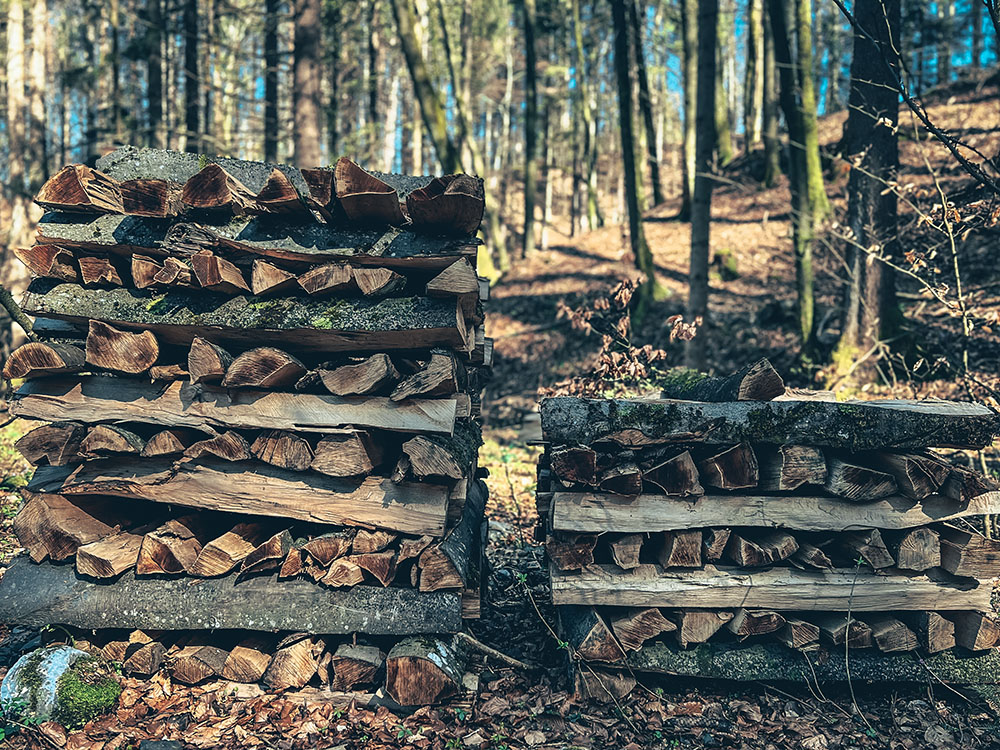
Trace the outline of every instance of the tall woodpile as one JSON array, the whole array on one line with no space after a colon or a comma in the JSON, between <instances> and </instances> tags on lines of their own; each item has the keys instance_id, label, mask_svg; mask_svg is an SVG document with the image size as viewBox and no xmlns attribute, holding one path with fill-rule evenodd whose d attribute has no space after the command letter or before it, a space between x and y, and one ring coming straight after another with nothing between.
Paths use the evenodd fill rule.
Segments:
<instances>
[{"instance_id":1,"label":"tall woodpile","mask_svg":"<svg viewBox=\"0 0 1000 750\"><path fill-rule=\"evenodd\" d=\"M45 183L35 200L47 209L34 246L15 250L35 276L22 307L37 320L39 339L16 350L3 367L4 378L25 380L10 403L11 415L42 422L17 442L21 453L37 467L14 527L31 560L16 560L0 583L0 618L9 622L112 629L90 639L142 675L169 664L176 678L190 683L215 676L285 688L319 682L338 691L387 686L389 697L402 703L428 703L462 689L462 653L448 637L479 612L486 490L478 475L479 395L493 352L483 333L483 304L489 289L474 270L483 200L482 180L464 175L429 178L369 173L344 158L331 168L307 169L126 147L101 158L95 168L69 165Z\"/></svg>"},{"instance_id":2,"label":"tall woodpile","mask_svg":"<svg viewBox=\"0 0 1000 750\"><path fill-rule=\"evenodd\" d=\"M768 362L760 361L727 378L677 377L660 399L610 400L564 397L545 399L540 408L546 450L539 468L539 510L546 522L553 602L558 608L563 635L582 660L611 669L603 675L583 669L579 689L594 695L628 691L640 671L750 679L844 679L852 673L859 680L923 679L930 659L954 681L1000 682L1000 660L991 652L1000 642L991 594L1000 570L1000 546L983 517L1000 511L1000 492L993 481L930 448L980 449L991 443L1000 423L992 410L975 404L939 401L834 401L828 392L789 392ZM967 659L957 666L951 651L986 654L987 667ZM887 669L884 655L912 651Z\"/></svg>"}]
</instances>

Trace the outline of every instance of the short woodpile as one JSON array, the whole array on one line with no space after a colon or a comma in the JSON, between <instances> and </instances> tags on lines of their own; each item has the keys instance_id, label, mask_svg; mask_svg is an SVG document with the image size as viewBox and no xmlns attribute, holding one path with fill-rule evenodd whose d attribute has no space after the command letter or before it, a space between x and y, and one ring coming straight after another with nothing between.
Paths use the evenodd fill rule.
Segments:
<instances>
[{"instance_id":1,"label":"short woodpile","mask_svg":"<svg viewBox=\"0 0 1000 750\"><path fill-rule=\"evenodd\" d=\"M36 468L13 526L30 559L15 560L0 584L0 619L10 623L63 625L105 633L92 639L138 674L154 672L165 658L179 680L192 683L213 676L283 688L319 682L335 690L381 687L402 703L428 703L462 689L461 655L449 637L480 612L486 493L478 465L480 391L493 357L482 327L488 286L474 271L484 196L480 179L462 175L433 178L369 173L344 158L331 168L305 169L164 151L123 148L89 166L69 165L45 183L35 200L46 209L35 246L15 251L35 276L22 303L38 334L4 363L4 378L24 381L10 401L10 415L39 422L16 446Z\"/></svg>"},{"instance_id":2,"label":"short woodpile","mask_svg":"<svg viewBox=\"0 0 1000 750\"><path fill-rule=\"evenodd\" d=\"M932 448L983 449L998 431L998 415L982 405L941 401L835 401L828 392L790 392L767 361L759 361L724 379L678 374L659 399L548 398L541 403L541 423L546 449L540 463L537 502L546 526L553 603L557 605L563 637L583 661L612 671L580 670L580 690L594 695L627 692L639 672L753 679L863 679L925 679L930 658L955 681L1000 680L1000 631L990 597L1000 570L1000 542L992 537L988 515L1000 512L1000 492L994 481Z\"/></svg>"}]
</instances>

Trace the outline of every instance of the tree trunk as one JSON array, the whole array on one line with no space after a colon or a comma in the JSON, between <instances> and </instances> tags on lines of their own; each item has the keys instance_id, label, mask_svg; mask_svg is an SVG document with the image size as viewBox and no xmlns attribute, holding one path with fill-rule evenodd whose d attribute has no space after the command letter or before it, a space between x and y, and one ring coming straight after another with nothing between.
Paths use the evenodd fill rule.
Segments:
<instances>
[{"instance_id":1,"label":"tree trunk","mask_svg":"<svg viewBox=\"0 0 1000 750\"><path fill-rule=\"evenodd\" d=\"M294 125L294 163L300 167L315 167L322 163L320 143L321 132L320 117L320 71L321 49L320 0L294 0L294 76L293 99Z\"/></svg>"},{"instance_id":2,"label":"tree trunk","mask_svg":"<svg viewBox=\"0 0 1000 750\"><path fill-rule=\"evenodd\" d=\"M645 132L647 159L651 177L654 205L658 205L666 201L663 193L656 145L657 137L644 51L642 40L642 28L637 7L643 0L630 0L628 8L632 41L634 51L639 91L639 106L643 119Z\"/></svg>"},{"instance_id":3,"label":"tree trunk","mask_svg":"<svg viewBox=\"0 0 1000 750\"><path fill-rule=\"evenodd\" d=\"M937 63L937 87L948 83L951 79L951 21L954 11L951 3L943 2L936 3L938 24L937 25L937 45L936 49Z\"/></svg>"},{"instance_id":4,"label":"tree trunk","mask_svg":"<svg viewBox=\"0 0 1000 750\"><path fill-rule=\"evenodd\" d=\"M596 141L589 89L588 85L580 7L580 0L572 0L575 77L577 96L580 111L583 142L581 156L582 166L585 171L583 175L583 190L586 194L585 207L588 229L593 230L602 225L598 207L595 175L596 169Z\"/></svg>"},{"instance_id":5,"label":"tree trunk","mask_svg":"<svg viewBox=\"0 0 1000 750\"><path fill-rule=\"evenodd\" d=\"M534 216L537 186L537 131L538 123L536 43L535 39L536 15L536 0L522 0L523 27L525 50L525 108L524 123L525 145L524 180L524 224L522 256L527 257L533 253L535 248L534 225Z\"/></svg>"},{"instance_id":6,"label":"tree trunk","mask_svg":"<svg viewBox=\"0 0 1000 750\"><path fill-rule=\"evenodd\" d=\"M763 0L748 0L746 71L744 87L744 133L746 153L750 153L761 140L762 134L762 114L764 91L763 59L764 55L763 12Z\"/></svg>"},{"instance_id":7,"label":"tree trunk","mask_svg":"<svg viewBox=\"0 0 1000 750\"><path fill-rule=\"evenodd\" d=\"M778 132L779 119L777 95L777 74L775 66L773 35L770 23L763 22L764 45L763 82L763 134L765 158L763 185L769 188L774 186L781 172L780 159L780 146Z\"/></svg>"},{"instance_id":8,"label":"tree trunk","mask_svg":"<svg viewBox=\"0 0 1000 750\"><path fill-rule=\"evenodd\" d=\"M146 40L147 56L146 60L147 72L147 106L148 128L146 142L149 148L163 148L162 121L162 102L163 94L161 30L162 20L162 0L147 0L147 15Z\"/></svg>"},{"instance_id":9,"label":"tree trunk","mask_svg":"<svg viewBox=\"0 0 1000 750\"><path fill-rule=\"evenodd\" d=\"M725 65L727 61L726 54L728 46L720 43L733 33L731 20L727 18L726 12L718 12L717 17L716 46L714 54L716 55L715 74L715 123L717 143L716 147L719 167L723 167L732 161L735 156L732 144L732 134L731 115L724 78Z\"/></svg>"},{"instance_id":10,"label":"tree trunk","mask_svg":"<svg viewBox=\"0 0 1000 750\"><path fill-rule=\"evenodd\" d=\"M697 132L696 123L698 66L698 31L697 27L698 9L698 0L682 0L682 10L681 14L683 43L682 48L682 68L684 111L683 136L683 167L682 200L679 218L686 221L690 218L696 171L695 162L695 152Z\"/></svg>"},{"instance_id":11,"label":"tree trunk","mask_svg":"<svg viewBox=\"0 0 1000 750\"><path fill-rule=\"evenodd\" d=\"M708 315L708 275L710 248L711 198L713 188L712 167L712 154L716 144L715 122L716 84L715 53L717 27L718 0L698 0L698 55L702 63L698 66L696 124L697 129L696 148L696 175L691 214L691 243L687 315L693 323L700 317L704 325ZM692 340L685 342L685 363L687 367L700 370L705 369L706 341L706 329L703 325Z\"/></svg>"},{"instance_id":12,"label":"tree trunk","mask_svg":"<svg viewBox=\"0 0 1000 750\"><path fill-rule=\"evenodd\" d=\"M47 138L47 117L45 97L47 90L47 62L49 43L49 35L48 8L46 0L33 0L32 9L32 44L29 67L30 83L30 132L28 154L29 188L33 194L48 178L49 172Z\"/></svg>"},{"instance_id":13,"label":"tree trunk","mask_svg":"<svg viewBox=\"0 0 1000 750\"><path fill-rule=\"evenodd\" d=\"M982 2L974 0L971 3L970 24L971 28L971 64L972 68L977 70L981 68L983 48Z\"/></svg>"},{"instance_id":14,"label":"tree trunk","mask_svg":"<svg viewBox=\"0 0 1000 750\"><path fill-rule=\"evenodd\" d=\"M885 189L886 184L894 179L899 164L896 128L898 120L898 100L893 88L898 72L885 61L895 61L900 21L900 0L862 0L855 8L855 20L861 31L854 32L854 49L851 70L851 87L844 158L859 168L852 169L849 176L847 226L851 239L845 251L849 285L845 289L841 336L833 357L841 374L846 373L862 355L890 333L901 315L895 300L892 272L880 259L896 255L897 198L894 191Z\"/></svg>"},{"instance_id":15,"label":"tree trunk","mask_svg":"<svg viewBox=\"0 0 1000 750\"><path fill-rule=\"evenodd\" d=\"M199 91L200 87L198 41L199 21L198 0L185 0L183 10L184 66L185 151L198 152L202 148L199 124L200 110Z\"/></svg>"},{"instance_id":16,"label":"tree trunk","mask_svg":"<svg viewBox=\"0 0 1000 750\"><path fill-rule=\"evenodd\" d=\"M279 96L278 89L278 28L279 0L266 0L264 24L264 82L265 86L264 99L264 162L278 162L278 144L279 126L278 103Z\"/></svg>"},{"instance_id":17,"label":"tree trunk","mask_svg":"<svg viewBox=\"0 0 1000 750\"><path fill-rule=\"evenodd\" d=\"M812 47L812 0L795 0L797 57L796 74L801 98L800 105L807 172L806 176L809 200L814 221L818 222L829 214L830 209L823 182L823 174L818 141L817 108L815 88L814 57Z\"/></svg>"}]
</instances>

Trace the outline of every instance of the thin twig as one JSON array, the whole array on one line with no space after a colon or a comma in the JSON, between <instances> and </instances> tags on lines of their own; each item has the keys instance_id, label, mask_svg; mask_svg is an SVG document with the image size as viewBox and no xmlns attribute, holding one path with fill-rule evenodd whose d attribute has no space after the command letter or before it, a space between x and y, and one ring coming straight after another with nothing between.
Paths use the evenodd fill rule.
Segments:
<instances>
[{"instance_id":1,"label":"thin twig","mask_svg":"<svg viewBox=\"0 0 1000 750\"><path fill-rule=\"evenodd\" d=\"M461 641L470 647L489 657L494 659L514 668L526 671L537 671L541 667L521 661L483 643L469 634L464 632L459 632L455 634L455 638Z\"/></svg>"},{"instance_id":2,"label":"thin twig","mask_svg":"<svg viewBox=\"0 0 1000 750\"><path fill-rule=\"evenodd\" d=\"M18 324L24 331L29 341L36 342L39 340L38 335L34 333L31 321L27 317L14 299L10 291L2 284L0 284L0 304L7 312L12 320Z\"/></svg>"}]
</instances>

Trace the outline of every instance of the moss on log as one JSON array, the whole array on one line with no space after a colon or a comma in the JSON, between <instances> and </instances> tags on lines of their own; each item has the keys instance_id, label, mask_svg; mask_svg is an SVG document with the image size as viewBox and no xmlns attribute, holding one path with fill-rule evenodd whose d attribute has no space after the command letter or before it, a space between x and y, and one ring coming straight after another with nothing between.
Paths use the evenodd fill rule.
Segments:
<instances>
[{"instance_id":1,"label":"moss on log","mask_svg":"<svg viewBox=\"0 0 1000 750\"><path fill-rule=\"evenodd\" d=\"M170 225L170 219L155 219L135 216L105 215L91 218L75 214L49 212L44 215L38 224L38 242L45 244L54 244L98 251L105 250L123 254L138 251L148 255L163 256L167 253L160 248Z\"/></svg>"}]
</instances>

